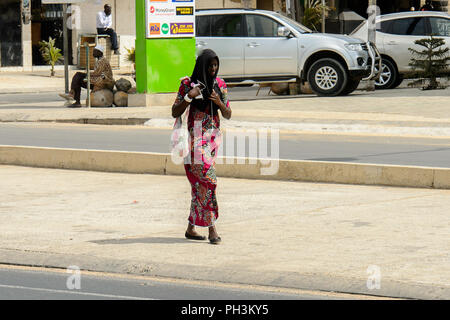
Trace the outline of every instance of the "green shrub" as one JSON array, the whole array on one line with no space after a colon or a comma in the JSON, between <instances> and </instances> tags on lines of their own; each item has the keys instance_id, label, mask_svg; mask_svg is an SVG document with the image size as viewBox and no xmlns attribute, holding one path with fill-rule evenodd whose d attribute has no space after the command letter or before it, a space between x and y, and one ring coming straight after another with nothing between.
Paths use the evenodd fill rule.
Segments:
<instances>
[{"instance_id":1,"label":"green shrub","mask_svg":"<svg viewBox=\"0 0 450 320\"><path fill-rule=\"evenodd\" d=\"M45 62L49 65L51 65L51 76L55 76L54 67L56 63L63 61L61 51L62 50L56 47L55 46L55 39L50 38L49 36L49 41L43 41L39 42L40 47L40 51Z\"/></svg>"},{"instance_id":2,"label":"green shrub","mask_svg":"<svg viewBox=\"0 0 450 320\"><path fill-rule=\"evenodd\" d=\"M450 48L445 46L445 40L442 38L436 38L431 35L430 37L414 41L415 44L425 48L421 51L410 48L409 49L413 56L409 64L414 71L418 71L416 75L420 78L409 85L416 86L419 84L424 85L428 80L428 85L423 87L424 90L430 90L440 88L446 88L437 81L437 77L447 76L448 78L450 73L449 66L450 57L449 54Z\"/></svg>"}]
</instances>

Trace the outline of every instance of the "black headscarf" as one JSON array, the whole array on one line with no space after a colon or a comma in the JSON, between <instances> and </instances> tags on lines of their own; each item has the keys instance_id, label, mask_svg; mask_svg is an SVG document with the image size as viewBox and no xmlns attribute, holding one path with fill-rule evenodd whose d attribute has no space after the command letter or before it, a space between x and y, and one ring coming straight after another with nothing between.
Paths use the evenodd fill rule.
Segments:
<instances>
[{"instance_id":1,"label":"black headscarf","mask_svg":"<svg viewBox=\"0 0 450 320\"><path fill-rule=\"evenodd\" d=\"M216 78L219 70L219 59L217 55L213 50L209 49L205 49L197 58L196 62L191 78L191 82L195 83L202 82L207 87L202 91L203 99L193 99L191 106L193 106L199 110L205 112L206 108L208 107L213 109L213 112L216 112L218 108L209 98L214 90L221 96L221 92L216 82ZM211 76L208 71L209 67L213 59L217 59L218 67L214 76Z\"/></svg>"}]
</instances>

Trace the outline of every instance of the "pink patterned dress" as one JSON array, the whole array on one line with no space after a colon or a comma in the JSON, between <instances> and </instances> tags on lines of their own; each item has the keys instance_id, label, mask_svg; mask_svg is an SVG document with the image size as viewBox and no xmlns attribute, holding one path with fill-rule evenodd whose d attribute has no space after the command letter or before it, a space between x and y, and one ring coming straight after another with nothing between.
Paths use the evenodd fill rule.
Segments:
<instances>
[{"instance_id":1,"label":"pink patterned dress","mask_svg":"<svg viewBox=\"0 0 450 320\"><path fill-rule=\"evenodd\" d=\"M213 226L218 218L218 206L216 196L216 192L217 180L215 166L215 161L220 144L220 119L217 111L211 114L211 108L206 108L203 112L190 105L187 125L190 135L190 148L191 152L189 162L184 164L187 177L191 185L191 192L192 196L189 219L189 223L196 226L207 227ZM191 88L190 78L186 77L181 82L175 103L180 103ZM227 92L227 88L225 82L217 76L216 81L221 92L220 96L222 101L227 108L230 108Z\"/></svg>"}]
</instances>

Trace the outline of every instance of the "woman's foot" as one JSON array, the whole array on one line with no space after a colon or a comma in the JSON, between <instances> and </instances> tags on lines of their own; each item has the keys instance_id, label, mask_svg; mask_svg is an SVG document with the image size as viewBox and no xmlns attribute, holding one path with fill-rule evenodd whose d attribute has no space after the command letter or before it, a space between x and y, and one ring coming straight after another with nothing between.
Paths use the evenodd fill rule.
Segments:
<instances>
[{"instance_id":1,"label":"woman's foot","mask_svg":"<svg viewBox=\"0 0 450 320\"><path fill-rule=\"evenodd\" d=\"M216 230L215 226L213 226L209 228L209 234L208 238L211 244L219 244L221 241L221 239L218 234Z\"/></svg>"},{"instance_id":2,"label":"woman's foot","mask_svg":"<svg viewBox=\"0 0 450 320\"><path fill-rule=\"evenodd\" d=\"M188 239L195 240L206 240L206 237L204 236L202 236L195 231L194 227L189 224L187 229L185 233L185 237Z\"/></svg>"}]
</instances>

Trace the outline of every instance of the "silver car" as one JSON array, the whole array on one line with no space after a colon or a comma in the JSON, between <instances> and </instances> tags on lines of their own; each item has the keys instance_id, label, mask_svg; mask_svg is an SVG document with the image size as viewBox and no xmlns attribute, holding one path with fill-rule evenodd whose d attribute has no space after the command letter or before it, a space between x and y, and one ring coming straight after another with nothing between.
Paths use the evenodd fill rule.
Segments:
<instances>
[{"instance_id":1,"label":"silver car","mask_svg":"<svg viewBox=\"0 0 450 320\"><path fill-rule=\"evenodd\" d=\"M388 89L397 87L402 81L405 75L413 71L409 65L412 55L408 48L413 48L422 52L424 48L414 44L415 40L422 39L432 34L445 39L447 48L450 44L450 14L441 12L425 11L423 12L408 12L383 15L377 17L376 46L381 54L382 58L382 72L380 77L376 82L376 87L380 89ZM351 36L356 37L364 41L367 39L368 25L367 21L365 21L351 33Z\"/></svg>"},{"instance_id":2,"label":"silver car","mask_svg":"<svg viewBox=\"0 0 450 320\"><path fill-rule=\"evenodd\" d=\"M350 36L314 33L302 25L280 14L270 11L247 9L214 9L209 10L197 10L196 15L196 46L199 51L208 48L212 49L218 54L221 64L219 73L230 84L240 84L284 82L309 82L311 88L316 94L326 96L346 95L354 91L363 78L375 77L376 48L369 44Z\"/></svg>"}]
</instances>

